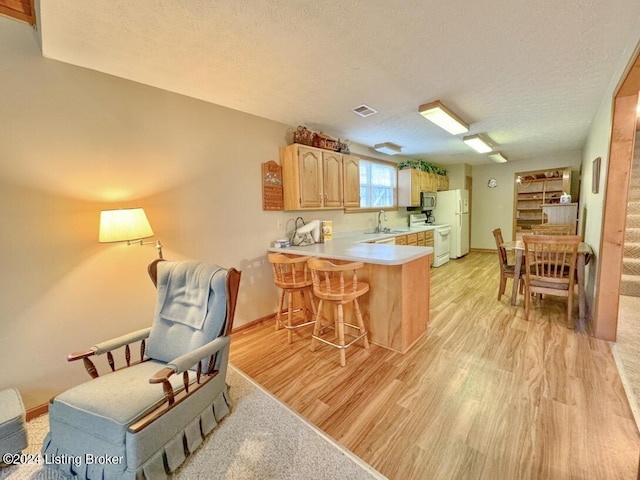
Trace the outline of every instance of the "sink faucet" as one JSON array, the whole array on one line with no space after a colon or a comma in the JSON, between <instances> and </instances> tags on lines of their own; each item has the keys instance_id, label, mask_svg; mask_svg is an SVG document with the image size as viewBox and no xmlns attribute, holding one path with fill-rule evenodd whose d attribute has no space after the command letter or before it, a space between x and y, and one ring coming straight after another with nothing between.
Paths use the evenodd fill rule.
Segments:
<instances>
[{"instance_id":1,"label":"sink faucet","mask_svg":"<svg viewBox=\"0 0 640 480\"><path fill-rule=\"evenodd\" d=\"M381 221L381 214L386 222L387 221L387 217L385 212L383 211L385 210L380 210L378 213L377 218L377 222L376 233L380 233L382 232Z\"/></svg>"}]
</instances>

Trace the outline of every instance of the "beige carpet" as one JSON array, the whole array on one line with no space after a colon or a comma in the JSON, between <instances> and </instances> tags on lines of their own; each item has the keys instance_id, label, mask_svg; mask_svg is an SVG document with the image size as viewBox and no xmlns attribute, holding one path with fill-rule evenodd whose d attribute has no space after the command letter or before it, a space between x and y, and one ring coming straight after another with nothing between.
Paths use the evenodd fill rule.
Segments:
<instances>
[{"instance_id":1,"label":"beige carpet","mask_svg":"<svg viewBox=\"0 0 640 480\"><path fill-rule=\"evenodd\" d=\"M617 342L611 344L613 354L632 409L637 423L640 429L640 306L640 297L621 296L618 320Z\"/></svg>"},{"instance_id":2,"label":"beige carpet","mask_svg":"<svg viewBox=\"0 0 640 480\"><path fill-rule=\"evenodd\" d=\"M284 405L234 367L230 367L227 377L234 403L233 410L208 437L201 447L177 471L173 478L186 480L197 479L253 480L281 479L300 480L331 480L339 478L345 480L360 480L385 479L382 475ZM56 472L37 464L6 467L0 470L0 479L58 480L63 478ZM29 445L24 453L38 454L48 429L48 415L30 421L27 426Z\"/></svg>"}]
</instances>

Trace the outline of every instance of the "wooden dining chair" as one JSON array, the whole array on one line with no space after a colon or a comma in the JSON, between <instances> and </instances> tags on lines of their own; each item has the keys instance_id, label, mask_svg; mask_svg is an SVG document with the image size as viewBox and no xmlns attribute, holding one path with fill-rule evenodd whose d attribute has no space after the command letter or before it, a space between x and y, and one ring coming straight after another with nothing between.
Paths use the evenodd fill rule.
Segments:
<instances>
[{"instance_id":1,"label":"wooden dining chair","mask_svg":"<svg viewBox=\"0 0 640 480\"><path fill-rule=\"evenodd\" d=\"M575 235L575 225L571 224L553 224L543 223L545 224L531 225L531 233L535 235Z\"/></svg>"},{"instance_id":2,"label":"wooden dining chair","mask_svg":"<svg viewBox=\"0 0 640 480\"><path fill-rule=\"evenodd\" d=\"M567 297L567 325L572 326L572 313L577 255L578 247L581 241L580 235L523 235L523 240L525 247L525 319L528 320L531 296L533 294L546 294L556 296Z\"/></svg>"},{"instance_id":3,"label":"wooden dining chair","mask_svg":"<svg viewBox=\"0 0 640 480\"><path fill-rule=\"evenodd\" d=\"M500 281L498 295L497 299L500 300L502 295L505 293L507 279L514 280L514 275L515 265L509 264L507 252L505 248L501 246L504 242L500 227L492 230L498 252L498 257L500 268ZM520 293L523 293L523 288L522 275L523 269L521 269L519 280L519 285Z\"/></svg>"}]
</instances>

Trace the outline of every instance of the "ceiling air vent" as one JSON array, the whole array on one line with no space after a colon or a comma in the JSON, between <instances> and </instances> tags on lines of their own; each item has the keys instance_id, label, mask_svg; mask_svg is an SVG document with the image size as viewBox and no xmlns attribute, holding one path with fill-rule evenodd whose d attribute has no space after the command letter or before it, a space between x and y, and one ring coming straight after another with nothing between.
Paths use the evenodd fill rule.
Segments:
<instances>
[{"instance_id":1,"label":"ceiling air vent","mask_svg":"<svg viewBox=\"0 0 640 480\"><path fill-rule=\"evenodd\" d=\"M374 109L368 106L363 104L363 105L357 107L353 109L354 113L355 113L363 117L367 117L372 115L378 113L377 110Z\"/></svg>"}]
</instances>

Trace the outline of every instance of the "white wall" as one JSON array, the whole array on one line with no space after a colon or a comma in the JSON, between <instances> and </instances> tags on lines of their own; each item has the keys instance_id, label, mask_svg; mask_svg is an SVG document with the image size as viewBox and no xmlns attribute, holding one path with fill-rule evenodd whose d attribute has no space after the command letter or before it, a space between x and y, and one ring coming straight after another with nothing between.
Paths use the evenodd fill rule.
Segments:
<instances>
[{"instance_id":1,"label":"white wall","mask_svg":"<svg viewBox=\"0 0 640 480\"><path fill-rule=\"evenodd\" d=\"M100 209L139 206L144 207L157 237L165 246L165 259L202 259L243 270L235 326L272 314L276 310L277 294L265 253L269 242L286 234L276 228L278 220L286 223L298 215L293 212L262 212L261 163L278 159L278 147L285 145L289 126L85 69L42 58L34 30L25 24L0 16L0 213L2 220L0 294L2 333L0 340L0 361L5 367L0 375L0 389L13 385L20 390L28 408L45 402L53 395L88 378L81 365L66 363L66 354L151 324L156 293L146 274L146 266L155 256L155 248L97 243ZM375 213L344 214L340 211L302 213L304 219L324 218L333 220L336 232L373 226ZM406 211L389 213L389 225L405 221ZM354 152L378 157L366 147L354 145Z\"/></svg>"},{"instance_id":2,"label":"white wall","mask_svg":"<svg viewBox=\"0 0 640 480\"><path fill-rule=\"evenodd\" d=\"M515 185L515 173L533 170L571 166L572 172L573 198L577 198L577 191L580 172L581 152L567 152L548 157L539 157L520 161L495 164L473 165L473 198L471 244L471 248L484 249L496 249L492 229L501 228L504 239L510 239L513 231L513 216ZM498 185L494 188L489 188L487 184L490 178L496 178Z\"/></svg>"}]
</instances>

